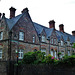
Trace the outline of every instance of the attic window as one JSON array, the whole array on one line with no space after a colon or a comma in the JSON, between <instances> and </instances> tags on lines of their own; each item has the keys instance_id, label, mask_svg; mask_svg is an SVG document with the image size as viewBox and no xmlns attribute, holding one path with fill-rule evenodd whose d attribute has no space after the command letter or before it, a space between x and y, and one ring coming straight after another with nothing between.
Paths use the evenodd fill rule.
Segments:
<instances>
[{"instance_id":1,"label":"attic window","mask_svg":"<svg viewBox=\"0 0 75 75\"><path fill-rule=\"evenodd\" d=\"M53 43L53 37L50 42L52 45Z\"/></svg>"},{"instance_id":2,"label":"attic window","mask_svg":"<svg viewBox=\"0 0 75 75\"><path fill-rule=\"evenodd\" d=\"M56 39L54 39L54 44L56 44Z\"/></svg>"},{"instance_id":3,"label":"attic window","mask_svg":"<svg viewBox=\"0 0 75 75\"><path fill-rule=\"evenodd\" d=\"M19 32L19 40L22 40L23 42L24 38L24 32Z\"/></svg>"},{"instance_id":4,"label":"attic window","mask_svg":"<svg viewBox=\"0 0 75 75\"><path fill-rule=\"evenodd\" d=\"M65 45L64 44L64 43L61 39L61 46Z\"/></svg>"},{"instance_id":5,"label":"attic window","mask_svg":"<svg viewBox=\"0 0 75 75\"><path fill-rule=\"evenodd\" d=\"M14 34L14 38L17 38L17 36L18 35Z\"/></svg>"},{"instance_id":6,"label":"attic window","mask_svg":"<svg viewBox=\"0 0 75 75\"><path fill-rule=\"evenodd\" d=\"M35 36L33 36L33 43L35 43Z\"/></svg>"},{"instance_id":7,"label":"attic window","mask_svg":"<svg viewBox=\"0 0 75 75\"><path fill-rule=\"evenodd\" d=\"M3 32L0 32L0 40L4 39L3 38Z\"/></svg>"},{"instance_id":8,"label":"attic window","mask_svg":"<svg viewBox=\"0 0 75 75\"><path fill-rule=\"evenodd\" d=\"M42 42L45 42L46 40L44 35L42 35Z\"/></svg>"},{"instance_id":9,"label":"attic window","mask_svg":"<svg viewBox=\"0 0 75 75\"><path fill-rule=\"evenodd\" d=\"M68 47L70 44L70 42L68 40L67 43Z\"/></svg>"}]
</instances>

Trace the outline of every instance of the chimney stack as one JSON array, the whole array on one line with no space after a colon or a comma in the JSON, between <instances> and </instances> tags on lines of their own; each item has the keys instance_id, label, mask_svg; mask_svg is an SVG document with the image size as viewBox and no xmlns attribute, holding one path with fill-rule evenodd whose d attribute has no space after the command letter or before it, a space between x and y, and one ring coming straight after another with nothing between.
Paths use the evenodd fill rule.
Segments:
<instances>
[{"instance_id":1,"label":"chimney stack","mask_svg":"<svg viewBox=\"0 0 75 75\"><path fill-rule=\"evenodd\" d=\"M72 35L75 36L75 31L72 31Z\"/></svg>"},{"instance_id":2,"label":"chimney stack","mask_svg":"<svg viewBox=\"0 0 75 75\"><path fill-rule=\"evenodd\" d=\"M65 25L61 24L59 26L59 31L64 33L64 26Z\"/></svg>"},{"instance_id":3,"label":"chimney stack","mask_svg":"<svg viewBox=\"0 0 75 75\"><path fill-rule=\"evenodd\" d=\"M22 11L22 13L24 13L29 11L28 8L24 8Z\"/></svg>"},{"instance_id":4,"label":"chimney stack","mask_svg":"<svg viewBox=\"0 0 75 75\"><path fill-rule=\"evenodd\" d=\"M54 28L55 30L55 22L56 21L52 20L50 21L49 22L49 28Z\"/></svg>"},{"instance_id":5,"label":"chimney stack","mask_svg":"<svg viewBox=\"0 0 75 75\"><path fill-rule=\"evenodd\" d=\"M8 10L10 10L10 19L14 17L15 17L15 13L16 9L12 7Z\"/></svg>"}]
</instances>

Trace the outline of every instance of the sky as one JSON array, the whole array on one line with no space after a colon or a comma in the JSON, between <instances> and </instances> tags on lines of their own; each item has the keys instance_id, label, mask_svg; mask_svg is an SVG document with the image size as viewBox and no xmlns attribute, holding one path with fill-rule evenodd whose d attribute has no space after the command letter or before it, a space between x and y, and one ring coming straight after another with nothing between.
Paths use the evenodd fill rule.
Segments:
<instances>
[{"instance_id":1,"label":"sky","mask_svg":"<svg viewBox=\"0 0 75 75\"><path fill-rule=\"evenodd\" d=\"M32 21L38 23L47 27L49 27L49 23L47 23L51 20L53 20L57 23L55 23L55 27L58 31L59 30L59 26L60 24L64 24L64 31L70 34L72 34L72 30L73 32L75 29L75 0L0 0L0 11L1 13L5 13L5 15L8 19L10 15L10 13L9 9L12 5L12 7L16 8L16 16L22 13L20 12L25 8L27 7L29 9L29 13L31 17Z\"/></svg>"}]
</instances>

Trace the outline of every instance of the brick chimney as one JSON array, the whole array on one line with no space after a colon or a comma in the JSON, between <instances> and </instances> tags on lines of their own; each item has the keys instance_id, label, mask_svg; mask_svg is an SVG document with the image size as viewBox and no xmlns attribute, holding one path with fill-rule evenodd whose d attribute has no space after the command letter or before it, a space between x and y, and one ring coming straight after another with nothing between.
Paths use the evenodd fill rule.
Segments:
<instances>
[{"instance_id":1,"label":"brick chimney","mask_svg":"<svg viewBox=\"0 0 75 75\"><path fill-rule=\"evenodd\" d=\"M72 31L72 35L75 36L75 31Z\"/></svg>"},{"instance_id":2,"label":"brick chimney","mask_svg":"<svg viewBox=\"0 0 75 75\"><path fill-rule=\"evenodd\" d=\"M24 13L29 11L28 8L25 8L20 12Z\"/></svg>"},{"instance_id":3,"label":"brick chimney","mask_svg":"<svg viewBox=\"0 0 75 75\"><path fill-rule=\"evenodd\" d=\"M15 17L15 13L16 9L12 7L8 10L10 10L10 19L14 17Z\"/></svg>"},{"instance_id":4,"label":"brick chimney","mask_svg":"<svg viewBox=\"0 0 75 75\"><path fill-rule=\"evenodd\" d=\"M55 30L55 22L56 21L52 20L50 21L49 22L49 28L54 28Z\"/></svg>"},{"instance_id":5,"label":"brick chimney","mask_svg":"<svg viewBox=\"0 0 75 75\"><path fill-rule=\"evenodd\" d=\"M61 24L59 26L59 31L64 33L64 26L65 25Z\"/></svg>"}]
</instances>

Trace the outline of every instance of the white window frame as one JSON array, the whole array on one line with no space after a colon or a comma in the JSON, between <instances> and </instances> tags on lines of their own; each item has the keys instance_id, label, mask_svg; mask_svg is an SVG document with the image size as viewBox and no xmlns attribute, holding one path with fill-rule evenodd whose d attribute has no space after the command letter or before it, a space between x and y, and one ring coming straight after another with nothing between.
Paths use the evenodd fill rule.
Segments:
<instances>
[{"instance_id":1,"label":"white window frame","mask_svg":"<svg viewBox=\"0 0 75 75\"><path fill-rule=\"evenodd\" d=\"M70 50L68 50L68 56L70 56Z\"/></svg>"},{"instance_id":2,"label":"white window frame","mask_svg":"<svg viewBox=\"0 0 75 75\"><path fill-rule=\"evenodd\" d=\"M51 52L51 56L54 56L54 53L52 49Z\"/></svg>"},{"instance_id":3,"label":"white window frame","mask_svg":"<svg viewBox=\"0 0 75 75\"><path fill-rule=\"evenodd\" d=\"M33 43L35 43L35 36L33 36Z\"/></svg>"},{"instance_id":4,"label":"white window frame","mask_svg":"<svg viewBox=\"0 0 75 75\"><path fill-rule=\"evenodd\" d=\"M0 49L0 59L2 59L2 49Z\"/></svg>"},{"instance_id":5,"label":"white window frame","mask_svg":"<svg viewBox=\"0 0 75 75\"><path fill-rule=\"evenodd\" d=\"M57 58L57 51L54 51L55 58Z\"/></svg>"},{"instance_id":6,"label":"white window frame","mask_svg":"<svg viewBox=\"0 0 75 75\"><path fill-rule=\"evenodd\" d=\"M64 51L62 51L61 54L61 59L64 55Z\"/></svg>"},{"instance_id":7,"label":"white window frame","mask_svg":"<svg viewBox=\"0 0 75 75\"><path fill-rule=\"evenodd\" d=\"M23 59L23 49L20 49L19 52L19 59Z\"/></svg>"},{"instance_id":8,"label":"white window frame","mask_svg":"<svg viewBox=\"0 0 75 75\"><path fill-rule=\"evenodd\" d=\"M67 46L70 46L70 42L68 40L67 42Z\"/></svg>"},{"instance_id":9,"label":"white window frame","mask_svg":"<svg viewBox=\"0 0 75 75\"><path fill-rule=\"evenodd\" d=\"M45 57L46 55L46 49L41 49L41 52L45 52Z\"/></svg>"},{"instance_id":10,"label":"white window frame","mask_svg":"<svg viewBox=\"0 0 75 75\"><path fill-rule=\"evenodd\" d=\"M22 40L23 42L24 38L24 32L19 32L19 40Z\"/></svg>"},{"instance_id":11,"label":"white window frame","mask_svg":"<svg viewBox=\"0 0 75 75\"><path fill-rule=\"evenodd\" d=\"M46 40L45 36L43 34L42 36L42 42L45 42Z\"/></svg>"},{"instance_id":12,"label":"white window frame","mask_svg":"<svg viewBox=\"0 0 75 75\"><path fill-rule=\"evenodd\" d=\"M64 44L64 43L61 39L61 46L65 45Z\"/></svg>"},{"instance_id":13,"label":"white window frame","mask_svg":"<svg viewBox=\"0 0 75 75\"><path fill-rule=\"evenodd\" d=\"M56 44L56 39L54 39L54 44Z\"/></svg>"},{"instance_id":14,"label":"white window frame","mask_svg":"<svg viewBox=\"0 0 75 75\"><path fill-rule=\"evenodd\" d=\"M51 44L53 44L53 37L51 40Z\"/></svg>"},{"instance_id":15,"label":"white window frame","mask_svg":"<svg viewBox=\"0 0 75 75\"><path fill-rule=\"evenodd\" d=\"M3 38L3 32L0 32L0 40L4 39Z\"/></svg>"}]
</instances>

